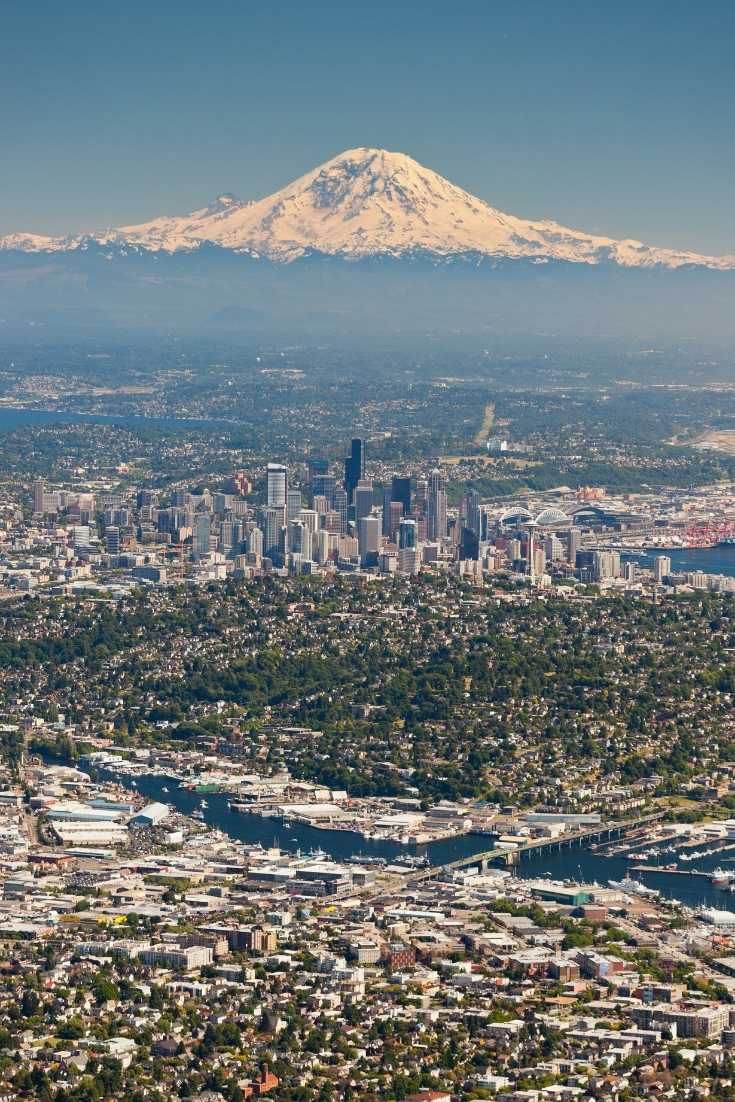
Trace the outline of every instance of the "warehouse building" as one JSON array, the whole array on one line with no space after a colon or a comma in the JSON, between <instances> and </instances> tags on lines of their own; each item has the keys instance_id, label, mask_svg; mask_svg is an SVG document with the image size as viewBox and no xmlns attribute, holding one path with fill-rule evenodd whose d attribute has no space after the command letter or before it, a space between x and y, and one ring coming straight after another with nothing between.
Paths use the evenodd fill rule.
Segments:
<instances>
[{"instance_id":1,"label":"warehouse building","mask_svg":"<svg viewBox=\"0 0 735 1102\"><path fill-rule=\"evenodd\" d=\"M155 802L147 805L131 818L130 822L130 826L153 827L157 825L167 818L169 814L169 806L160 802Z\"/></svg>"}]
</instances>

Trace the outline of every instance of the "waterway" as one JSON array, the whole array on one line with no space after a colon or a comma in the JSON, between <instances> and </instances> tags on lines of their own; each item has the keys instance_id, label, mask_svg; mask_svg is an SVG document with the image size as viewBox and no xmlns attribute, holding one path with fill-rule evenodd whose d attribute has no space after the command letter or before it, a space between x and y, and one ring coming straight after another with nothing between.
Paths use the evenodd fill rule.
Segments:
<instances>
[{"instance_id":1,"label":"waterway","mask_svg":"<svg viewBox=\"0 0 735 1102\"><path fill-rule=\"evenodd\" d=\"M434 866L487 850L492 847L491 838L480 835L465 835L419 847L404 846L399 843L369 840L353 832L321 830L300 824L285 824L281 820L229 811L227 795L207 794L203 811L205 822L240 841L278 847L289 852L321 849L337 860L356 855L380 857L389 861L404 853L425 853ZM522 878L570 879L607 886L607 880L623 880L637 861L629 861L620 856L605 858L585 847L575 846L523 859L515 871ZM649 887L659 890L662 895L693 907L702 905L735 911L735 895L713 887L707 878L663 872L640 874L640 879ZM201 806L202 796L178 787L176 780L159 775L144 775L136 778L121 776L116 779L128 788L134 787L146 799L168 803L187 815ZM735 850L692 862L698 870L708 871L718 866L735 871ZM671 855L662 858L663 864L672 860Z\"/></svg>"},{"instance_id":2,"label":"waterway","mask_svg":"<svg viewBox=\"0 0 735 1102\"><path fill-rule=\"evenodd\" d=\"M687 573L697 571L735 577L735 545L719 545L711 548L672 548L652 549L639 553L625 553L622 558L640 563L646 569L652 569L654 557L664 555L670 558L673 573Z\"/></svg>"},{"instance_id":3,"label":"waterway","mask_svg":"<svg viewBox=\"0 0 735 1102\"><path fill-rule=\"evenodd\" d=\"M0 434L9 433L23 427L44 426L59 424L106 424L129 428L143 428L171 430L232 428L236 427L233 422L192 418L150 417L135 415L120 415L43 410L0 406Z\"/></svg>"}]
</instances>

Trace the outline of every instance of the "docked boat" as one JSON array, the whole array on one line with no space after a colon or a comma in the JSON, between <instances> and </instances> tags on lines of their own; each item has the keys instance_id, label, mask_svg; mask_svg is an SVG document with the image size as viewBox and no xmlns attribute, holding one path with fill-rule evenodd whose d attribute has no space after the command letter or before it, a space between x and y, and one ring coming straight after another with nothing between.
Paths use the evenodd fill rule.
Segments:
<instances>
[{"instance_id":1,"label":"docked boat","mask_svg":"<svg viewBox=\"0 0 735 1102\"><path fill-rule=\"evenodd\" d=\"M394 861L393 864L411 869L415 869L426 868L430 866L430 861L427 855L405 855L397 857Z\"/></svg>"},{"instance_id":2,"label":"docked boat","mask_svg":"<svg viewBox=\"0 0 735 1102\"><path fill-rule=\"evenodd\" d=\"M648 898L656 898L660 895L659 891L648 887L640 882L630 877L626 877L620 881L608 880L609 887L630 894Z\"/></svg>"}]
</instances>

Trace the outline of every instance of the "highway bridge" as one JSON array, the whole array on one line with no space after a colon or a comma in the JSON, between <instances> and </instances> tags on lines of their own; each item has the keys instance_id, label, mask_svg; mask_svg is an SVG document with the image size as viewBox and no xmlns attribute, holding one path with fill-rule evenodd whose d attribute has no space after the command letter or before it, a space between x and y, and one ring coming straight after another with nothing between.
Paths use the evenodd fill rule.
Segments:
<instances>
[{"instance_id":1,"label":"highway bridge","mask_svg":"<svg viewBox=\"0 0 735 1102\"><path fill-rule=\"evenodd\" d=\"M439 878L442 874L455 870L477 867L480 872L497 863L509 866L519 863L524 856L535 856L551 852L556 852L589 842L608 840L620 837L627 833L658 821L663 817L663 810L634 819L612 824L601 824L581 830L567 832L556 838L534 838L525 843L511 848L507 846L496 846L491 849L462 857L446 864L431 867L411 874L406 882L411 885L433 878Z\"/></svg>"}]
</instances>

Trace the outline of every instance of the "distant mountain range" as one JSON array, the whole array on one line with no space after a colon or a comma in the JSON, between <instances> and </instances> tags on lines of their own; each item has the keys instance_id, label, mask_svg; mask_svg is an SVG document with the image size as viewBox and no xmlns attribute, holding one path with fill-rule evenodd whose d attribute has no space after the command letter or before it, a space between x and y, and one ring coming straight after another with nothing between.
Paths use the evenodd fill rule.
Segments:
<instances>
[{"instance_id":1,"label":"distant mountain range","mask_svg":"<svg viewBox=\"0 0 735 1102\"><path fill-rule=\"evenodd\" d=\"M227 193L190 215L157 217L153 221L64 238L17 232L0 238L0 323L10 327L43 324L212 327L258 330L278 328L443 327L490 329L549 328L577 332L630 332L735 333L735 256L714 257L593 235L544 220L524 220L497 210L406 155L360 147L340 154L267 198L244 202Z\"/></svg>"},{"instance_id":2,"label":"distant mountain range","mask_svg":"<svg viewBox=\"0 0 735 1102\"><path fill-rule=\"evenodd\" d=\"M208 206L182 216L161 216L149 222L72 237L52 237L20 232L0 238L1 249L38 253L66 252L88 248L91 244L118 249L136 247L155 252L194 251L207 244L275 262L291 262L313 252L355 261L384 255L394 258L420 254L441 261L460 256L597 264L611 262L626 267L703 267L713 269L735 269L735 256L710 257L684 251L654 248L634 240L617 240L570 229L551 221L524 220L497 210L406 155L379 149L359 148L338 155L267 198L245 202L225 193Z\"/></svg>"}]
</instances>

